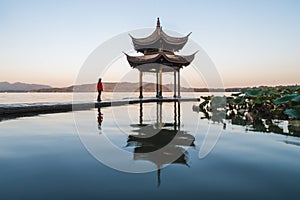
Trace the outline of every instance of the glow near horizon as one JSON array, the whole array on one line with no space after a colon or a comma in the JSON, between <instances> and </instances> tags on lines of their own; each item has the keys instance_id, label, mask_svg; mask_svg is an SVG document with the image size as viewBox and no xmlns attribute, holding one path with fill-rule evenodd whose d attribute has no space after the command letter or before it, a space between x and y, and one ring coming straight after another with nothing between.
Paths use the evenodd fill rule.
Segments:
<instances>
[{"instance_id":1,"label":"glow near horizon","mask_svg":"<svg viewBox=\"0 0 300 200\"><path fill-rule=\"evenodd\" d=\"M225 87L264 85L299 84L300 64L299 54L300 50L300 1L282 1L216 1L192 1L188 3L181 1L126 2L122 1L99 2L95 1L0 1L0 53L0 64L1 70L0 81L38 83L61 87L74 84L78 72L81 66L90 53L103 42L112 37L126 31L147 27L155 28L156 18L160 16L162 28L176 31L183 34L193 32L190 37L204 48L215 64L223 80ZM118 81L123 76L121 72L130 70L130 68L115 71L104 77L103 81ZM195 81L191 85L201 87L202 83ZM130 67L124 63L119 66ZM182 73L188 76L188 71Z\"/></svg>"}]
</instances>

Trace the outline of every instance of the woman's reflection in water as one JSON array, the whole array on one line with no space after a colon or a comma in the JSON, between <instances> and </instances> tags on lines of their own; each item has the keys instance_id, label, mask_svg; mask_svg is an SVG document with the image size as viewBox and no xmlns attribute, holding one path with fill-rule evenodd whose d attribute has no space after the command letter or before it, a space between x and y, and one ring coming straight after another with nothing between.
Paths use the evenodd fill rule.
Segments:
<instances>
[{"instance_id":1,"label":"woman's reflection in water","mask_svg":"<svg viewBox=\"0 0 300 200\"><path fill-rule=\"evenodd\" d=\"M102 108L98 107L98 114L97 118L98 124L98 129L100 130L99 134L103 133L102 132L102 127L101 127L103 119L103 114L101 113L101 109Z\"/></svg>"}]
</instances>

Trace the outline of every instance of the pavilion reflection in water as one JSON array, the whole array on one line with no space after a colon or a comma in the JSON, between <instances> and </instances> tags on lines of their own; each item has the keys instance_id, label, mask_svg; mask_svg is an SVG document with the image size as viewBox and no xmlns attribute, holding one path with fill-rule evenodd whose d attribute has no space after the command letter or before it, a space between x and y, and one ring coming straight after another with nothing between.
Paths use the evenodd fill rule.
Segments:
<instances>
[{"instance_id":1,"label":"pavilion reflection in water","mask_svg":"<svg viewBox=\"0 0 300 200\"><path fill-rule=\"evenodd\" d=\"M143 105L144 104L140 103L140 113L139 124L132 124L134 134L129 135L127 142L127 147L134 147L134 153L133 160L145 160L149 161L153 163L157 166L158 186L159 186L161 182L160 175L161 169L163 165L172 164L182 164L188 166L188 153L184 147L193 147L196 145L194 143L195 139L193 135L189 134L185 131L181 130L180 123L180 102L174 102L174 121L171 123L164 123L162 117L162 103L157 103L156 110L156 122L149 124L143 124Z\"/></svg>"}]
</instances>

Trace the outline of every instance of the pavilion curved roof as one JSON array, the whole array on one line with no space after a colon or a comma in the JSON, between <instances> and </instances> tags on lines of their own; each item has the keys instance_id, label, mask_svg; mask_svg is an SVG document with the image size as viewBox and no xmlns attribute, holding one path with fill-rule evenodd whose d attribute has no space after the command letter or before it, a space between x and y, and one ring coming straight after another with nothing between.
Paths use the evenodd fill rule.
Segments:
<instances>
[{"instance_id":1,"label":"pavilion curved roof","mask_svg":"<svg viewBox=\"0 0 300 200\"><path fill-rule=\"evenodd\" d=\"M156 52L151 54L147 54L142 56L131 56L125 53L125 54L130 65L134 68L141 65L148 64L156 63L161 64L168 66L175 67L179 67L188 66L193 60L195 56L196 52L190 55L183 56L174 54L175 53L162 51L160 52Z\"/></svg>"},{"instance_id":2,"label":"pavilion curved roof","mask_svg":"<svg viewBox=\"0 0 300 200\"><path fill-rule=\"evenodd\" d=\"M184 131L173 130L162 128L164 129L159 129L155 128L151 125L146 125L148 126L143 127L138 130L134 130L142 135L129 135L127 141L127 146L131 146L135 147L134 152L134 160L147 160L152 162L159 166L166 164L174 163L183 164L188 166L187 161L188 157L184 148L181 147L195 146L194 142L196 137ZM159 150L163 148L163 151L159 151Z\"/></svg>"},{"instance_id":3,"label":"pavilion curved roof","mask_svg":"<svg viewBox=\"0 0 300 200\"><path fill-rule=\"evenodd\" d=\"M134 47L136 51L141 52L146 49L158 49L160 48L164 50L173 51L178 51L184 47L188 40L188 38L191 33L183 37L176 37L170 36L163 31L161 26L160 25L159 17L158 19L156 28L152 34L147 37L141 38L136 38L129 34L132 40Z\"/></svg>"}]
</instances>

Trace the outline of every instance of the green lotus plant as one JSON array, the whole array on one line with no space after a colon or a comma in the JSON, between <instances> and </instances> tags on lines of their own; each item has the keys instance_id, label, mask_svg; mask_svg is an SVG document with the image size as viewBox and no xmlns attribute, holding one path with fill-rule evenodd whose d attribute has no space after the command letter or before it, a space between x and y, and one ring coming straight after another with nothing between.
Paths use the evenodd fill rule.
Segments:
<instances>
[{"instance_id":1,"label":"green lotus plant","mask_svg":"<svg viewBox=\"0 0 300 200\"><path fill-rule=\"evenodd\" d=\"M234 124L244 125L249 124L256 125L257 129L263 131L262 121L264 121L264 127L268 127L268 129L277 130L276 126L272 124L272 120L300 120L300 86L294 86L262 87L259 88L245 89L238 93L234 93L230 96L226 97L212 96L201 96L202 101L199 106L198 110L203 113L205 118L220 122L222 117L230 120ZM194 110L197 110L195 107Z\"/></svg>"}]
</instances>

